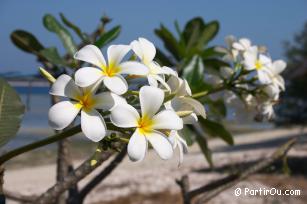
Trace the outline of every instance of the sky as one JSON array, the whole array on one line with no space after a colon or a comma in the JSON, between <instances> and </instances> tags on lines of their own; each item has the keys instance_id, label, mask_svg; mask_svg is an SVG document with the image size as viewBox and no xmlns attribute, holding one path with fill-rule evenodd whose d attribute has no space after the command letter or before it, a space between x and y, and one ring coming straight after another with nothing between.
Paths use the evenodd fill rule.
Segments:
<instances>
[{"instance_id":1,"label":"sky","mask_svg":"<svg viewBox=\"0 0 307 204\"><path fill-rule=\"evenodd\" d=\"M119 43L128 44L133 40L139 37L144 37L149 39L155 43L157 47L162 47L161 43L152 31L162 23L174 31L174 21L177 20L182 28L188 20L196 16L201 16L205 21L218 20L220 23L220 31L218 35L211 45L223 45L225 36L230 34L240 37L248 37L256 44L266 45L273 59L280 58L284 58L283 41L293 39L293 35L301 30L307 19L307 0L259 0L255 1L237 0L191 0L187 1L183 0L156 0L152 1L130 0L131 1L119 0L105 1L99 0L70 0L62 1L46 0L42 1L36 0L28 0L24 1L16 0L0 0L0 73L9 72L19 72L22 74L32 74L37 72L37 68L39 64L32 55L25 53L16 48L11 42L9 37L11 32L17 29L23 29L31 32L35 34L45 47L49 47L54 46L58 47L60 52L64 54L64 49L56 35L46 30L42 24L42 18L47 12L58 17L60 12L63 12L67 18L79 25L83 31L92 32L98 24L100 18L104 13L113 19L110 26L119 24L122 25L122 31L119 38L114 43Z\"/></svg>"}]
</instances>

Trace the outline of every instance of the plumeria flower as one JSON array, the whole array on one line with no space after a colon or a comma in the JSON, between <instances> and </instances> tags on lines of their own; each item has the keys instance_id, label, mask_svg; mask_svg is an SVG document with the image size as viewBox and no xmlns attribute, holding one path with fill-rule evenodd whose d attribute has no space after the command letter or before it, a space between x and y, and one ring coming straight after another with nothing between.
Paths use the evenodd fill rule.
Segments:
<instances>
[{"instance_id":1,"label":"plumeria flower","mask_svg":"<svg viewBox=\"0 0 307 204\"><path fill-rule=\"evenodd\" d=\"M191 98L192 94L191 90L187 81L175 76L171 76L167 82L169 86L171 89L171 93L175 94L175 96L169 101L168 101L164 104L167 110L168 109L173 110L177 112L190 113L182 118L185 124L192 124L198 121L197 115L201 115L204 118L206 118L206 112L204 107L198 100Z\"/></svg>"},{"instance_id":2,"label":"plumeria flower","mask_svg":"<svg viewBox=\"0 0 307 204\"><path fill-rule=\"evenodd\" d=\"M286 63L282 60L275 60L272 65L270 79L271 79L271 83L264 88L265 93L267 93L269 97L276 101L277 99L278 101L280 92L285 90L285 82L283 78L280 74L286 67Z\"/></svg>"},{"instance_id":3,"label":"plumeria flower","mask_svg":"<svg viewBox=\"0 0 307 204\"><path fill-rule=\"evenodd\" d=\"M172 130L174 131L171 131L169 136L168 138L172 145L173 145L173 149L176 149L178 146L179 154L179 167L183 162L183 155L187 153L188 151L188 147L186 141L180 136L179 131L178 131Z\"/></svg>"},{"instance_id":4,"label":"plumeria flower","mask_svg":"<svg viewBox=\"0 0 307 204\"><path fill-rule=\"evenodd\" d=\"M110 110L114 105L126 103L124 99L119 96L110 92L104 92L97 94L94 94L98 86L96 84L92 86L83 88L78 87L69 75L63 74L54 82L50 90L50 94L58 96L65 97L72 100L67 100L57 103L50 108L49 113L49 123L51 127L57 130L61 130L65 128L72 123L81 110L81 128L86 137L95 142L97 142L104 138L106 134L106 126L105 122L103 118L97 110L97 109L106 110Z\"/></svg>"},{"instance_id":5,"label":"plumeria flower","mask_svg":"<svg viewBox=\"0 0 307 204\"><path fill-rule=\"evenodd\" d=\"M148 82L151 86L159 87L158 86L158 82L160 82L163 86L169 90L169 88L165 81L163 74L173 74L176 72L175 71L167 67L161 67L158 63L154 61L154 58L156 54L156 49L153 43L144 38L140 38L131 42L131 45L132 49L144 65L145 65L149 68L149 72L147 76Z\"/></svg>"},{"instance_id":6,"label":"plumeria flower","mask_svg":"<svg viewBox=\"0 0 307 204\"><path fill-rule=\"evenodd\" d=\"M253 46L243 54L244 56L244 64L246 69L249 70L256 70L257 72L258 77L259 81L263 84L267 84L271 83L271 80L270 75L272 75L272 71L271 66L272 66L272 62L270 58L263 54L259 54L258 49L256 46Z\"/></svg>"},{"instance_id":7,"label":"plumeria flower","mask_svg":"<svg viewBox=\"0 0 307 204\"><path fill-rule=\"evenodd\" d=\"M215 49L217 52L224 53L223 59L227 61L236 61L237 58L239 54L239 52L238 50L233 48L233 43L236 42L236 38L234 36L230 35L225 37L226 49L225 47L221 47L219 46L215 47Z\"/></svg>"},{"instance_id":8,"label":"plumeria flower","mask_svg":"<svg viewBox=\"0 0 307 204\"><path fill-rule=\"evenodd\" d=\"M108 47L107 52L107 63L99 48L93 45L87 45L77 52L74 56L74 58L83 61L87 62L94 65L99 68L85 67L78 70L75 75L76 84L81 87L85 87L89 86L93 84L101 79L106 87L113 92L119 95L124 94L128 89L128 85L125 79L121 74L140 75L148 75L148 68L139 62L131 61L121 62L125 56L130 50L130 46L126 45L112 45Z\"/></svg>"},{"instance_id":9,"label":"plumeria flower","mask_svg":"<svg viewBox=\"0 0 307 204\"><path fill-rule=\"evenodd\" d=\"M135 108L130 105L117 105L111 112L111 122L115 125L124 128L136 128L128 143L128 155L132 161L141 161L145 156L149 142L162 159L170 159L173 154L173 148L163 131L172 130L179 130L183 128L183 121L178 117L174 111L169 110L165 110L158 112L164 100L164 93L161 89L151 86L143 86L140 90L139 94L141 110L141 116Z\"/></svg>"},{"instance_id":10,"label":"plumeria flower","mask_svg":"<svg viewBox=\"0 0 307 204\"><path fill-rule=\"evenodd\" d=\"M273 62L271 71L272 73L272 75L270 75L271 80L273 85L277 87L282 91L286 90L285 89L285 83L283 77L280 75L282 71L283 72L286 67L286 63L282 60L277 60Z\"/></svg>"},{"instance_id":11,"label":"plumeria flower","mask_svg":"<svg viewBox=\"0 0 307 204\"><path fill-rule=\"evenodd\" d=\"M239 39L237 42L233 42L232 47L237 50L240 51L244 52L245 51L246 51L251 48L252 44L251 46L251 41L249 39L245 38L243 38Z\"/></svg>"}]
</instances>

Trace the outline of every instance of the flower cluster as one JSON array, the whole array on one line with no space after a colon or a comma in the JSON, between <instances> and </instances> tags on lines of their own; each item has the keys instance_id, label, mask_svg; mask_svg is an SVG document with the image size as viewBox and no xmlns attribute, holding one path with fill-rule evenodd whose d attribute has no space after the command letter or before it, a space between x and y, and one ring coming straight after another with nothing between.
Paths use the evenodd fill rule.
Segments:
<instances>
[{"instance_id":1,"label":"flower cluster","mask_svg":"<svg viewBox=\"0 0 307 204\"><path fill-rule=\"evenodd\" d=\"M145 156L149 143L162 159L171 159L174 149L178 147L180 155L180 163L182 162L183 154L187 149L187 145L180 132L184 124L189 124L197 122L197 115L206 118L206 113L204 107L201 103L191 97L192 93L186 80L179 78L177 72L168 67L161 66L154 60L156 53L156 48L151 42L143 38L139 38L128 45L110 45L107 50L107 60L103 55L99 48L93 45L88 45L79 50L74 56L75 59L88 63L89 67L82 67L75 72L74 79L68 75L64 74L58 77L51 87L50 94L57 96L65 97L66 99L52 106L49 111L49 125L57 130L62 130L71 124L79 114L81 119L81 128L84 135L94 142L99 142L106 136L114 131L122 138L129 139L128 146L128 155L132 161L141 161Z\"/></svg>"},{"instance_id":2,"label":"flower cluster","mask_svg":"<svg viewBox=\"0 0 307 204\"><path fill-rule=\"evenodd\" d=\"M240 94L239 98L244 100L245 103L249 108L257 111L258 117L271 119L274 115L273 105L278 101L280 92L285 90L285 83L283 77L280 75L286 67L286 63L282 60L272 60L267 51L266 47L262 46L252 45L251 41L245 37L238 40L232 36L227 36L225 39L227 46L226 48L218 47L216 50L224 53L224 58L230 65L230 67L223 67L221 70L221 75L224 80L232 80L236 82L235 87L240 90ZM232 92L230 99L236 98Z\"/></svg>"}]
</instances>

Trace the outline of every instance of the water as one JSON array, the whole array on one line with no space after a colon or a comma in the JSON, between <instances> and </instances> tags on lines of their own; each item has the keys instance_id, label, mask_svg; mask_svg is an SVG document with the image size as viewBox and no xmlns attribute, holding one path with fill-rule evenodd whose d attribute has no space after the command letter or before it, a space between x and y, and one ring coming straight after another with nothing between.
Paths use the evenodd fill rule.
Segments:
<instances>
[{"instance_id":1,"label":"water","mask_svg":"<svg viewBox=\"0 0 307 204\"><path fill-rule=\"evenodd\" d=\"M21 126L15 138L13 139L7 144L1 150L6 150L10 149L36 141L44 138L52 134L52 131L48 124L48 111L50 107L50 102L49 87L13 87L16 89L25 105L27 104L26 110L22 121Z\"/></svg>"},{"instance_id":2,"label":"water","mask_svg":"<svg viewBox=\"0 0 307 204\"><path fill-rule=\"evenodd\" d=\"M23 102L26 106L26 110L22 123L22 127L27 128L38 128L36 127L44 128L49 127L48 124L48 110L50 106L50 95L48 94L49 90L49 87L15 87L15 88L20 95Z\"/></svg>"}]
</instances>

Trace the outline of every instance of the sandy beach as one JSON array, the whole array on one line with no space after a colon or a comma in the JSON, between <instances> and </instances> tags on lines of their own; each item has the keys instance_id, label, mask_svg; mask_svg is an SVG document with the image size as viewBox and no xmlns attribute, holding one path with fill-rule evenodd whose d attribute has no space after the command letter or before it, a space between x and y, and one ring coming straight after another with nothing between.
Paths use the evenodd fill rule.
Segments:
<instances>
[{"instance_id":1,"label":"sandy beach","mask_svg":"<svg viewBox=\"0 0 307 204\"><path fill-rule=\"evenodd\" d=\"M157 155L152 151L149 152L145 160L139 163L131 163L127 157L114 172L88 195L85 202L89 204L108 203L180 203L181 199L180 194L180 189L174 180L188 173L192 190L209 182L227 175L227 172L209 171L201 171L209 168L208 165L198 147L195 145L190 148L189 152L185 157L184 162L179 169L177 165L178 157L166 162L159 159ZM225 145L223 141L215 139L210 140L209 145L214 151L213 158L216 168L226 165L237 163L241 161L254 161L268 156L275 148L300 132L300 128L294 128L290 129L281 129L244 134L235 136L235 146L231 147ZM302 177L297 183L297 175L289 176L281 174L275 175L257 174L242 182L213 199L210 203L247 203L273 203L274 199L280 203L304 203L303 201L307 199L307 195L282 197L271 196L267 197L234 196L234 189L238 187L261 188L268 188L276 186L279 188L290 188L294 189L301 188L302 192L306 192L307 188L307 180ZM55 164L52 163L39 166L19 168L8 166L5 175L5 189L29 195L38 195L48 189L55 181ZM289 157L301 157L306 156L306 151L307 147L306 140L302 138L298 144L289 152ZM107 162L83 180L79 185L83 186L107 164ZM82 160L75 160L73 165L78 166ZM17 203L10 200L8 203Z\"/></svg>"}]
</instances>

